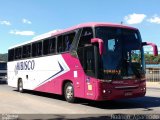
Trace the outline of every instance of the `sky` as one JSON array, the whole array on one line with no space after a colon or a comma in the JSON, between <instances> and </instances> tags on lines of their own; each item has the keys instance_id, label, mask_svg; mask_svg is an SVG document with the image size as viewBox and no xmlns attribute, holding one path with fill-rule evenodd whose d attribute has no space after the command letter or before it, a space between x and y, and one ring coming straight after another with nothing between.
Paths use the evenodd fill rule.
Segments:
<instances>
[{"instance_id":1,"label":"sky","mask_svg":"<svg viewBox=\"0 0 160 120\"><path fill-rule=\"evenodd\" d=\"M160 0L0 0L0 53L7 53L9 47L13 46L20 43L31 40L32 38L36 36L53 30L69 28L78 24L89 22L106 22L119 23L123 22L124 25L126 25L138 28L140 31L143 42L144 41L156 43L160 48Z\"/></svg>"}]
</instances>

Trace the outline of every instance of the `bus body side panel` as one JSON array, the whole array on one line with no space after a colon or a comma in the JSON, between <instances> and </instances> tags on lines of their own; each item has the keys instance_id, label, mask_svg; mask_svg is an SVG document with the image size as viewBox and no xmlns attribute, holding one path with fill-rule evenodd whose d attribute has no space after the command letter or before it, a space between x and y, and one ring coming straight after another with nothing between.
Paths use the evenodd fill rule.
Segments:
<instances>
[{"instance_id":1,"label":"bus body side panel","mask_svg":"<svg viewBox=\"0 0 160 120\"><path fill-rule=\"evenodd\" d=\"M17 87L17 80L15 68L15 62L8 62L7 65L7 75L8 81L8 85L12 87Z\"/></svg>"},{"instance_id":2,"label":"bus body side panel","mask_svg":"<svg viewBox=\"0 0 160 120\"><path fill-rule=\"evenodd\" d=\"M73 83L75 96L76 97L84 98L84 78L85 74L81 65L78 59L74 57L73 57L68 53L64 54L63 53L62 57L69 68L70 70L59 76L55 78L53 78L49 81L35 88L35 89L33 90L46 92L58 94L63 94L63 90L64 84L66 81L71 81ZM63 65L62 65L60 67L63 71Z\"/></svg>"},{"instance_id":3,"label":"bus body side panel","mask_svg":"<svg viewBox=\"0 0 160 120\"><path fill-rule=\"evenodd\" d=\"M40 86L45 83L49 81L51 81L52 78L55 78L71 70L69 68L67 65L61 55L55 55L53 56L49 56L37 58L22 60L10 62L8 62L8 85L13 87L17 87L17 83L18 79L22 79L23 83L24 90L25 89L33 90L37 87Z\"/></svg>"},{"instance_id":4,"label":"bus body side panel","mask_svg":"<svg viewBox=\"0 0 160 120\"><path fill-rule=\"evenodd\" d=\"M78 58L71 56L70 53L63 53L65 54L58 55L48 56L30 59L16 61L12 62L8 62L8 85L13 87L17 87L18 81L18 79L22 79L23 83L23 88L28 90L32 90L50 93L61 94L63 93L63 89L65 81L71 81L73 84L75 97L90 99L95 99L95 85L92 86L93 88L88 84L93 83L97 80L90 79L90 83L87 83L88 76L86 76Z\"/></svg>"},{"instance_id":5,"label":"bus body side panel","mask_svg":"<svg viewBox=\"0 0 160 120\"><path fill-rule=\"evenodd\" d=\"M85 75L82 67L79 61L79 59L71 56L70 53L64 53L66 54L48 56L30 59L21 60L10 62L8 62L8 85L13 87L17 87L19 78L20 79L22 79L23 83L23 88L29 90L34 90L44 92L59 94L62 94L63 87L63 83L66 81L70 81L72 82L74 86L75 96L78 97L84 98L84 77Z\"/></svg>"}]
</instances>

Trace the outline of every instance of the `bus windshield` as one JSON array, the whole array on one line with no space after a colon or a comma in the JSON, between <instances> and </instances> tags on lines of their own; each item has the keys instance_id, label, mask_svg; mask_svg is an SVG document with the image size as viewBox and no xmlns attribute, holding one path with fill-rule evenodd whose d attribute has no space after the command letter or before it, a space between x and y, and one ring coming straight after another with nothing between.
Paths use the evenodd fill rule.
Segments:
<instances>
[{"instance_id":1,"label":"bus windshield","mask_svg":"<svg viewBox=\"0 0 160 120\"><path fill-rule=\"evenodd\" d=\"M123 28L100 27L96 27L96 38L99 38L103 40L104 44L104 50L101 59L102 62L100 75L102 79L107 79L111 80L116 79L133 79L137 78L140 79L143 77L144 73L144 60L143 49L141 46L141 38L138 30L135 30Z\"/></svg>"}]
</instances>

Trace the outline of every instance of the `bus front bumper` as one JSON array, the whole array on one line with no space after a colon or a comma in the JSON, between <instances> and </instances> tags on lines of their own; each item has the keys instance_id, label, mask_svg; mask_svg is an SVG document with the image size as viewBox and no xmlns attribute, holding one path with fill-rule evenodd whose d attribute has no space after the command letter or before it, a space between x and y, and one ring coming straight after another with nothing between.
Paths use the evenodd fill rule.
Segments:
<instances>
[{"instance_id":1,"label":"bus front bumper","mask_svg":"<svg viewBox=\"0 0 160 120\"><path fill-rule=\"evenodd\" d=\"M108 100L114 100L119 99L132 98L141 97L145 96L146 92L146 81L140 81L136 83L131 82L133 81L128 81L128 85L117 85L110 83L102 82L98 82L98 87L96 87L100 89L97 89L97 93L98 93L96 97L95 96L95 100L99 101Z\"/></svg>"}]
</instances>

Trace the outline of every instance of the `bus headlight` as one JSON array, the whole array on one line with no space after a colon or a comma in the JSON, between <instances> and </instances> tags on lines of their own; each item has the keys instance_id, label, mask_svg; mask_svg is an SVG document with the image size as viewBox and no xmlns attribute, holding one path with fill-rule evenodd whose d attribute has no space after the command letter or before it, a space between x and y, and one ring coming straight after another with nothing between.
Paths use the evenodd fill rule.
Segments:
<instances>
[{"instance_id":1,"label":"bus headlight","mask_svg":"<svg viewBox=\"0 0 160 120\"><path fill-rule=\"evenodd\" d=\"M111 94L113 92L110 90L106 90L108 91L104 90L103 89L103 93L106 93Z\"/></svg>"}]
</instances>

